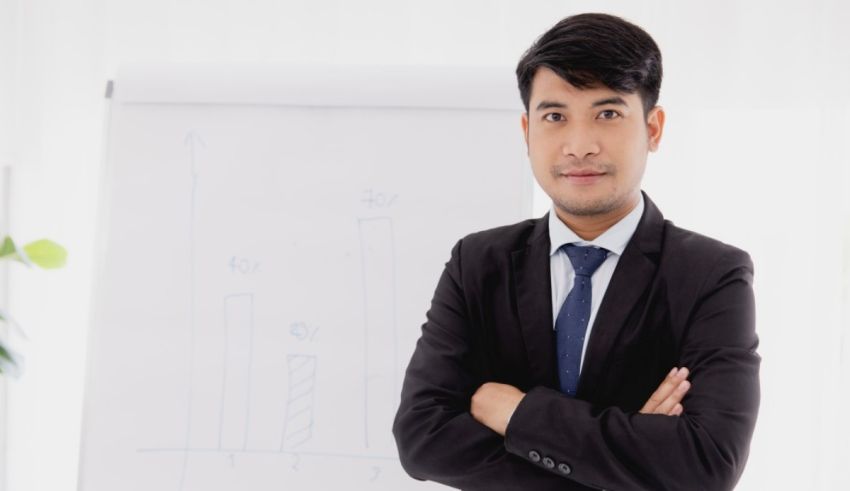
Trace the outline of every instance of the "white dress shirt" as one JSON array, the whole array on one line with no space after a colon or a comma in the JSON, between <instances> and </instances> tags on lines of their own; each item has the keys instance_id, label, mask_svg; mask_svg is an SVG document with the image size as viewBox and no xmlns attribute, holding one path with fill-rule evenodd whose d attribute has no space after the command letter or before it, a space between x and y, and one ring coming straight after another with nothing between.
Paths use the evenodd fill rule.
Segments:
<instances>
[{"instance_id":1,"label":"white dress shirt","mask_svg":"<svg viewBox=\"0 0 850 491\"><path fill-rule=\"evenodd\" d=\"M573 267L566 253L559 248L564 244L573 243L579 246L595 246L607 249L610 253L591 277L591 310L581 355L580 370L583 365L585 353L599 306L621 255L636 229L645 207L642 192L639 202L631 212L592 241L584 241L558 218L553 204L550 210L548 219L550 243L550 262L553 320L553 329L562 305L573 286L575 276Z\"/></svg>"}]
</instances>

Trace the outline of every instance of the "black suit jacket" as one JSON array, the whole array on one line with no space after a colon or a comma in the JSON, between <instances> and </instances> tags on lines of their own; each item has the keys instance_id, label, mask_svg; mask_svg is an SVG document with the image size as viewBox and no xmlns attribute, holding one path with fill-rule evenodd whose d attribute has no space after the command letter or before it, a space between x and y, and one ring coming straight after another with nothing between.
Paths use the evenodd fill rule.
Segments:
<instances>
[{"instance_id":1,"label":"black suit jacket","mask_svg":"<svg viewBox=\"0 0 850 491\"><path fill-rule=\"evenodd\" d=\"M551 298L548 216L471 234L457 242L443 272L405 376L400 404L393 427L402 466L413 478L435 481L466 490L725 490L734 488L746 463L760 399L758 340L755 330L752 261L745 251L678 227L667 221L645 193L645 209L635 232L621 256L603 298L590 336L575 399L558 392ZM469 411L471 394L487 381L511 384L527 393L512 416L504 438L473 419ZM674 365L689 367L692 386L683 401L684 411L679 417L638 412Z\"/></svg>"}]
</instances>

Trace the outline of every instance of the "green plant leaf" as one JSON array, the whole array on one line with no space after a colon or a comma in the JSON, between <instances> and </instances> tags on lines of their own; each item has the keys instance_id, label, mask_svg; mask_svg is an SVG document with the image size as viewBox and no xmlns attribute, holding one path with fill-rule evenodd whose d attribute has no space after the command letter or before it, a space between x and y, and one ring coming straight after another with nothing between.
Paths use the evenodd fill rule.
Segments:
<instances>
[{"instance_id":1,"label":"green plant leaf","mask_svg":"<svg viewBox=\"0 0 850 491\"><path fill-rule=\"evenodd\" d=\"M54 269L63 267L66 264L67 252L64 247L48 239L42 239L26 244L22 248L27 258L33 263L45 269Z\"/></svg>"},{"instance_id":2,"label":"green plant leaf","mask_svg":"<svg viewBox=\"0 0 850 491\"><path fill-rule=\"evenodd\" d=\"M0 374L4 374L16 378L20 377L22 370L20 361L18 360L19 356L7 349L3 343L0 343Z\"/></svg>"},{"instance_id":3,"label":"green plant leaf","mask_svg":"<svg viewBox=\"0 0 850 491\"><path fill-rule=\"evenodd\" d=\"M17 248L14 242L10 236L6 236L3 241L2 245L0 247L0 258L5 259L17 259Z\"/></svg>"},{"instance_id":4,"label":"green plant leaf","mask_svg":"<svg viewBox=\"0 0 850 491\"><path fill-rule=\"evenodd\" d=\"M12 356L6 348L1 342L0 345L0 373L7 373L14 370L15 366L15 361Z\"/></svg>"},{"instance_id":5,"label":"green plant leaf","mask_svg":"<svg viewBox=\"0 0 850 491\"><path fill-rule=\"evenodd\" d=\"M25 252L19 249L10 236L6 236L3 241L2 246L0 246L0 260L10 260L17 261L29 267L33 265L26 256Z\"/></svg>"},{"instance_id":6,"label":"green plant leaf","mask_svg":"<svg viewBox=\"0 0 850 491\"><path fill-rule=\"evenodd\" d=\"M0 359L4 360L7 362L14 363L13 359L8 351L2 343L0 343ZM3 363L0 363L0 367L2 367Z\"/></svg>"},{"instance_id":7,"label":"green plant leaf","mask_svg":"<svg viewBox=\"0 0 850 491\"><path fill-rule=\"evenodd\" d=\"M3 241L2 246L0 246L0 256L6 256L16 252L16 247L13 241L10 236L6 236Z\"/></svg>"}]
</instances>

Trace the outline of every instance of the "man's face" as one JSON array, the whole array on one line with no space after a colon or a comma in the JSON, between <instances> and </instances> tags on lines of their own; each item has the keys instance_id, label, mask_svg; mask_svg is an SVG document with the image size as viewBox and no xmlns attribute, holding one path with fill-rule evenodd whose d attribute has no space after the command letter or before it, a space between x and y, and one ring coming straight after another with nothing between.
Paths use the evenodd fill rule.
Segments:
<instances>
[{"instance_id":1,"label":"man's face","mask_svg":"<svg viewBox=\"0 0 850 491\"><path fill-rule=\"evenodd\" d=\"M645 120L640 95L620 93L603 86L579 90L546 67L540 67L533 78L529 103L529 112L522 115L522 126L534 175L541 187L553 200L560 216L608 217L624 215L637 204L648 151L656 151L660 138L665 115L660 105L653 108Z\"/></svg>"}]
</instances>

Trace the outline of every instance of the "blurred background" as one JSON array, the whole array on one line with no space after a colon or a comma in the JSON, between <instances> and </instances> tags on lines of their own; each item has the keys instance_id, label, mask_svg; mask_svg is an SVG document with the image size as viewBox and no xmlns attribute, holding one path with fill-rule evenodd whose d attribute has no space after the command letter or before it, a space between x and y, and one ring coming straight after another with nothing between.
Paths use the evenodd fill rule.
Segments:
<instances>
[{"instance_id":1,"label":"blurred background","mask_svg":"<svg viewBox=\"0 0 850 491\"><path fill-rule=\"evenodd\" d=\"M25 359L21 379L0 378L0 488L17 491L75 489L93 272L97 259L93 251L107 106L105 85L121 66L138 62L302 63L501 67L511 73L524 50L543 32L566 15L590 11L616 14L641 26L656 39L665 60L660 102L668 114L660 151L650 155L643 187L669 220L747 250L754 259L762 376L762 404L748 466L737 489L849 489L850 340L850 150L846 144L850 135L850 5L834 0L735 2L630 1L394 0L203 0L73 0L0 0L0 228L23 242L49 236L69 249L68 266L58 271L27 270L19 265L4 266L0 301L24 327L29 339L11 336L9 341ZM548 198L537 190L533 216L547 212ZM517 113L516 138L522 138Z\"/></svg>"}]
</instances>

